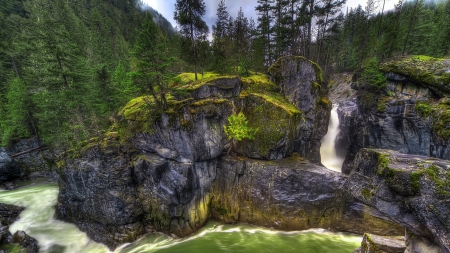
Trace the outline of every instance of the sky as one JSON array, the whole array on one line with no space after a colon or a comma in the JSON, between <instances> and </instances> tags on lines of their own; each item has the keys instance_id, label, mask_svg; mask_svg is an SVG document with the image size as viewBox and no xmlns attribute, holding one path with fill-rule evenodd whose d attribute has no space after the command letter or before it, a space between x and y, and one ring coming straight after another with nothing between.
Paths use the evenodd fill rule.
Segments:
<instances>
[{"instance_id":1,"label":"sky","mask_svg":"<svg viewBox=\"0 0 450 253\"><path fill-rule=\"evenodd\" d=\"M242 7L245 16L249 18L252 17L256 20L257 16L254 9L257 4L257 0L226 0L227 9L230 14L234 17L236 17L239 10ZM143 0L143 2L147 4L160 13L171 23L173 27L177 26L176 22L173 20L174 12L174 8L176 0ZM210 28L215 23L216 19L216 11L220 0L204 0L206 7L206 14L204 19ZM355 8L360 4L363 8L368 0L347 0L346 6L350 8ZM393 9L398 0L386 0L385 6L385 10ZM382 0L379 4L378 3L380 11L383 4Z\"/></svg>"}]
</instances>

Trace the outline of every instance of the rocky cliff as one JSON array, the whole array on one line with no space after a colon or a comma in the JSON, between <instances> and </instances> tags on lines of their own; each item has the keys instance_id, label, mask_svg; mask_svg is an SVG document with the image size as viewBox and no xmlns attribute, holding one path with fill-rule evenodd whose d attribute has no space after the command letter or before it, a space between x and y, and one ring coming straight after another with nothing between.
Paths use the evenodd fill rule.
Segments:
<instances>
[{"instance_id":1,"label":"rocky cliff","mask_svg":"<svg viewBox=\"0 0 450 253\"><path fill-rule=\"evenodd\" d=\"M403 154L396 151L386 150L362 149L356 156L353 163L354 167L347 182L347 188L350 194L365 204L374 208L391 219L405 227L408 231L407 244L415 245L417 241L430 241L440 246L440 250L432 245L426 247L431 251L416 251L411 249L407 252L450 252L450 161L415 155Z\"/></svg>"},{"instance_id":2,"label":"rocky cliff","mask_svg":"<svg viewBox=\"0 0 450 253\"><path fill-rule=\"evenodd\" d=\"M344 191L347 176L332 172L314 163L320 162L319 141L325 133L329 115L330 105L325 95L325 86L318 66L302 57L287 57L279 60L271 69L268 77L264 75L255 75L248 77L213 77L194 82L184 82L173 84L173 92L168 98L169 108L162 112L154 110L152 97L142 97L131 100L120 112L115 123L104 136L92 140L81 150L73 150L66 153L58 164L60 168L60 192L55 215L60 219L73 222L92 238L113 248L122 243L131 241L147 232L158 231L183 237L194 232L212 216L227 222L246 222L289 230L321 227L344 231L362 232L367 230L385 234L399 234L402 229L386 219L380 212L356 201ZM242 111L247 118L249 127L257 129L254 140L243 140L232 146L224 131L228 116Z\"/></svg>"},{"instance_id":3,"label":"rocky cliff","mask_svg":"<svg viewBox=\"0 0 450 253\"><path fill-rule=\"evenodd\" d=\"M403 153L421 155L450 160L450 101L447 96L450 86L450 60L437 59L421 56L414 56L392 60L382 64L379 69L387 76L387 86L373 94L362 90L358 91L359 96L355 99L347 101L341 101L338 111L341 127L341 131L338 137L337 147L341 149L348 149L346 160L343 167L343 172L349 173L352 167L352 162L357 152L362 148L376 148L396 150ZM355 82L355 87L359 86Z\"/></svg>"}]
</instances>

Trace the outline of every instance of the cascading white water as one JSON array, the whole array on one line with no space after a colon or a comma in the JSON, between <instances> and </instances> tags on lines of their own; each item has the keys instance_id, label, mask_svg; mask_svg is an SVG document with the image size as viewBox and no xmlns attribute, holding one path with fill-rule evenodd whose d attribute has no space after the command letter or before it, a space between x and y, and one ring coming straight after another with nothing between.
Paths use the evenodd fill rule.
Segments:
<instances>
[{"instance_id":1,"label":"cascading white water","mask_svg":"<svg viewBox=\"0 0 450 253\"><path fill-rule=\"evenodd\" d=\"M321 147L320 151L322 164L327 168L334 171L341 172L342 165L344 160L344 158L337 156L335 145L335 140L339 132L339 120L337 112L338 106L337 104L333 104L331 112L329 124L327 133L321 141Z\"/></svg>"}]
</instances>

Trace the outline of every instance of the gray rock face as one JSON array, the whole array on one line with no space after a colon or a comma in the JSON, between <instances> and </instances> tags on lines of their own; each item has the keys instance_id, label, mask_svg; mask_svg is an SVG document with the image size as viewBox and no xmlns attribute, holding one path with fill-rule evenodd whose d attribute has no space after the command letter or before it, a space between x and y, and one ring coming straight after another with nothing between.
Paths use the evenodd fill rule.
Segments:
<instances>
[{"instance_id":1,"label":"gray rock face","mask_svg":"<svg viewBox=\"0 0 450 253\"><path fill-rule=\"evenodd\" d=\"M365 233L361 245L361 253L404 253L406 249L405 241L405 237L391 237L381 236Z\"/></svg>"},{"instance_id":2,"label":"gray rock face","mask_svg":"<svg viewBox=\"0 0 450 253\"><path fill-rule=\"evenodd\" d=\"M92 239L105 243L109 248L114 248L119 244L132 241L147 231L155 230L179 236L185 236L193 233L207 221L209 212L209 189L215 177L216 163L214 159L209 161L193 163L180 163L166 159L155 154L131 154L122 146L118 145L104 149L97 146L87 150L82 159L76 159L61 173L60 186L60 192L56 209L56 218L72 222L88 233Z\"/></svg>"},{"instance_id":3,"label":"gray rock face","mask_svg":"<svg viewBox=\"0 0 450 253\"><path fill-rule=\"evenodd\" d=\"M404 253L443 253L444 251L438 246L428 239L424 237L418 236L412 233L410 233L407 229L406 234L406 245L407 247Z\"/></svg>"},{"instance_id":4,"label":"gray rock face","mask_svg":"<svg viewBox=\"0 0 450 253\"><path fill-rule=\"evenodd\" d=\"M39 139L32 137L34 138L24 138L19 140L9 147L8 146L7 150L9 154L22 154L11 158L12 159L25 177L29 178L44 177L57 179L57 174L55 171L56 166L55 166L54 162L57 156L56 154L49 150L43 145ZM25 152L30 150L34 150L30 152ZM38 147L42 147L41 149Z\"/></svg>"},{"instance_id":5,"label":"gray rock face","mask_svg":"<svg viewBox=\"0 0 450 253\"><path fill-rule=\"evenodd\" d=\"M6 152L4 148L0 148L0 182L3 182L12 180L21 177L23 174Z\"/></svg>"},{"instance_id":6,"label":"gray rock face","mask_svg":"<svg viewBox=\"0 0 450 253\"><path fill-rule=\"evenodd\" d=\"M370 208L357 203L346 194L344 187L347 177L344 175L310 163L297 156L271 162L241 158L224 157L220 159L217 178L213 188L212 217L229 223L242 222L285 230L299 230L311 228L325 228L339 231L360 232L367 230L384 234L395 234L402 233L402 229L388 221L380 214L376 212L371 212Z\"/></svg>"},{"instance_id":7,"label":"gray rock face","mask_svg":"<svg viewBox=\"0 0 450 253\"><path fill-rule=\"evenodd\" d=\"M375 148L396 150L403 153L435 157L445 159L449 159L448 144L433 134L433 126L430 118L423 118L415 109L416 101L411 99L406 100L393 100L387 104L385 112L373 112L361 111L357 106L355 102L349 101L341 103L338 112L339 118L342 123L337 143L338 147L343 148L348 145L347 157L343 167L343 172L348 174L352 166L352 161L357 152L362 148Z\"/></svg>"},{"instance_id":8,"label":"gray rock face","mask_svg":"<svg viewBox=\"0 0 450 253\"><path fill-rule=\"evenodd\" d=\"M356 100L340 102L338 112L340 123L340 132L337 138L336 148L340 149L344 149L348 148L346 159L343 166L342 171L348 174L351 169L353 160L357 152L362 148L371 148L396 150L403 153L420 155L434 157L442 159L450 159L450 139L446 140L436 134L434 128L432 117L425 117L416 110L417 101L432 97L433 93L427 88L416 84L410 81L408 77L392 73L387 73L388 83L386 90L395 94L395 97L384 98L385 101L378 101L380 109L374 108L371 110L362 110L358 105L361 101Z\"/></svg>"},{"instance_id":9,"label":"gray rock face","mask_svg":"<svg viewBox=\"0 0 450 253\"><path fill-rule=\"evenodd\" d=\"M448 230L450 223L450 204L448 196L450 192L450 161L442 160L421 156L401 154L395 151L362 149L355 158L353 166L347 185L349 193L363 203L375 208L386 216L410 230L413 234L427 238L439 245L444 252L450 252L450 234Z\"/></svg>"},{"instance_id":10,"label":"gray rock face","mask_svg":"<svg viewBox=\"0 0 450 253\"><path fill-rule=\"evenodd\" d=\"M0 224L8 226L18 219L20 212L21 212L25 209L23 207L19 207L17 206L0 203Z\"/></svg>"},{"instance_id":11,"label":"gray rock face","mask_svg":"<svg viewBox=\"0 0 450 253\"><path fill-rule=\"evenodd\" d=\"M320 68L314 63L303 57L282 57L268 70L272 80L279 85L282 94L302 112L304 121L297 126L297 135L295 142L294 150L311 161L316 163L320 163L320 141L327 132L329 119L330 115L331 105L328 100L324 102L320 96L320 89L326 89L326 85L322 86L321 73Z\"/></svg>"}]
</instances>

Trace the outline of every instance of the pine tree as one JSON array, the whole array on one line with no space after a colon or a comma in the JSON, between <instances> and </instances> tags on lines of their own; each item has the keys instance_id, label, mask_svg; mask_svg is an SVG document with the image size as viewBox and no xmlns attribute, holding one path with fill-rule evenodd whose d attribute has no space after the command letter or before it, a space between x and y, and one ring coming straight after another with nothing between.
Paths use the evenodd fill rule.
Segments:
<instances>
[{"instance_id":1,"label":"pine tree","mask_svg":"<svg viewBox=\"0 0 450 253\"><path fill-rule=\"evenodd\" d=\"M9 89L6 95L7 101L5 105L6 112L0 120L0 133L2 145L8 145L11 140L16 137L28 137L31 133L35 133L34 122L31 111L30 97L28 93L27 88L23 81L18 78L14 78L9 85Z\"/></svg>"},{"instance_id":2,"label":"pine tree","mask_svg":"<svg viewBox=\"0 0 450 253\"><path fill-rule=\"evenodd\" d=\"M258 14L258 27L260 39L261 47L263 48L265 60L265 65L270 66L273 62L273 54L271 45L272 35L271 37L272 31L272 23L274 18L271 14L272 5L274 2L274 0L257 0L258 5L255 8Z\"/></svg>"},{"instance_id":3,"label":"pine tree","mask_svg":"<svg viewBox=\"0 0 450 253\"><path fill-rule=\"evenodd\" d=\"M174 18L180 26L182 36L186 38L189 42L188 47L190 50L187 55L192 62L194 66L195 79L198 80L197 74L199 61L198 44L199 40L205 37L209 30L209 29L206 23L202 18L205 14L205 4L203 0L177 0L175 5L175 9Z\"/></svg>"},{"instance_id":4,"label":"pine tree","mask_svg":"<svg viewBox=\"0 0 450 253\"><path fill-rule=\"evenodd\" d=\"M228 63L230 50L227 50L230 38L229 39L227 31L228 29L228 23L230 16L228 12L225 4L225 0L221 0L218 6L216 15L217 19L213 28L213 43L212 47L213 53L213 69L217 70L219 73L223 74L227 71L228 67Z\"/></svg>"},{"instance_id":5,"label":"pine tree","mask_svg":"<svg viewBox=\"0 0 450 253\"><path fill-rule=\"evenodd\" d=\"M170 72L169 68L174 59L170 56L167 39L166 35L156 26L150 13L147 12L141 28L138 33L137 39L132 53L136 60L136 71L133 72L133 79L136 86L140 87L142 93L147 94L151 94L159 108L163 109L167 108L166 94L168 93L168 85L174 76L174 73Z\"/></svg>"}]
</instances>

